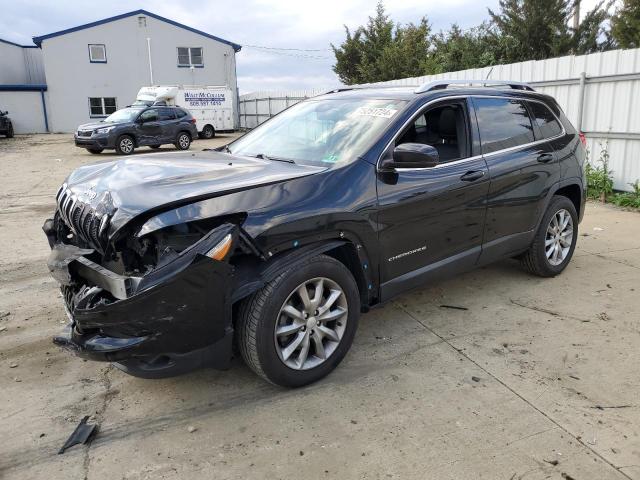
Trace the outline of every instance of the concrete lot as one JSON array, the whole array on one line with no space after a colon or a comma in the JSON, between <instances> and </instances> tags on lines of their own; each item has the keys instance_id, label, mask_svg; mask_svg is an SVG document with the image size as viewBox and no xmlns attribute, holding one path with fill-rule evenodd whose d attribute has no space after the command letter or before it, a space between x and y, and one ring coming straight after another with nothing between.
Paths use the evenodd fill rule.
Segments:
<instances>
[{"instance_id":1,"label":"concrete lot","mask_svg":"<svg viewBox=\"0 0 640 480\"><path fill-rule=\"evenodd\" d=\"M82 361L52 346L50 339L66 322L56 285L46 271L47 243L39 227L53 210L55 192L67 173L78 165L114 156L93 156L73 146L69 135L38 135L0 141L0 161L3 185L0 203L0 478L9 479L205 479L289 478L438 479L640 479L640 214L589 203L574 259L562 276L545 280L529 276L510 260L415 291L364 316L351 353L337 370L325 380L304 389L286 390L265 384L237 360L229 371L202 370L179 378L152 381L132 378L108 365ZM101 428L91 446L75 446L63 455L55 454L84 415L91 415ZM195 142L194 149L221 144L229 139ZM469 310L446 309L440 305L464 306Z\"/></svg>"}]
</instances>

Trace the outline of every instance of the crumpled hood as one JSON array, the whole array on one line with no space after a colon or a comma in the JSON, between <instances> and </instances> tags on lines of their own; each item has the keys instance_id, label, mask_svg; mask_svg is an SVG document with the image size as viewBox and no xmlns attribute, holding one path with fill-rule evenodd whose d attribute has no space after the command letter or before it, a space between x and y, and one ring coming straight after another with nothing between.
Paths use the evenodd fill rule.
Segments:
<instances>
[{"instance_id":1,"label":"crumpled hood","mask_svg":"<svg viewBox=\"0 0 640 480\"><path fill-rule=\"evenodd\" d=\"M144 213L157 212L204 199L309 175L326 170L325 168L238 156L212 151L194 153L188 151L139 155L114 161L94 164L78 168L65 180L66 188L72 192L79 201L90 204L99 213L105 212L111 215L109 235L118 230L130 220Z\"/></svg>"}]
</instances>

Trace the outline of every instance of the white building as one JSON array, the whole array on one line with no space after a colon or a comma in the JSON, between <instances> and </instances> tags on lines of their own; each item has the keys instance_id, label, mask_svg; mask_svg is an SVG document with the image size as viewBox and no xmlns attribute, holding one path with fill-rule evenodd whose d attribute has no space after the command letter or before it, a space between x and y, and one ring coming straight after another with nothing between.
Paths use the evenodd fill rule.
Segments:
<instances>
[{"instance_id":1,"label":"white building","mask_svg":"<svg viewBox=\"0 0 640 480\"><path fill-rule=\"evenodd\" d=\"M198 85L226 85L234 91L235 109L237 113L237 89L235 53L241 49L240 45L214 36L144 10L136 11L33 38L35 46L22 46L7 42L0 42L0 110L9 110L17 133L40 132L72 132L80 124L94 121L132 103L140 87L147 85L171 84ZM45 98L45 104L36 105L33 98Z\"/></svg>"}]
</instances>

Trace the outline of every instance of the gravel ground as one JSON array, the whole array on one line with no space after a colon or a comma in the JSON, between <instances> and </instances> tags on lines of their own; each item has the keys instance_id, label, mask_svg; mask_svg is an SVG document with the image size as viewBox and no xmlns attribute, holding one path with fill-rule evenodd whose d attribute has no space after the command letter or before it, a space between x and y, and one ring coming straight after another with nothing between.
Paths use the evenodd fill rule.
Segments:
<instances>
[{"instance_id":1,"label":"gravel ground","mask_svg":"<svg viewBox=\"0 0 640 480\"><path fill-rule=\"evenodd\" d=\"M575 257L562 276L545 280L526 275L515 262L507 261L414 291L364 316L351 353L334 373L316 385L288 391L264 383L237 360L228 371L203 370L174 379L148 380L134 379L106 364L84 362L52 346L50 338L66 323L60 297L44 263L49 249L40 227L53 210L55 192L67 173L81 164L115 158L112 154L94 156L74 147L69 135L35 135L0 141L3 186L0 204L0 479L245 479L249 478L476 479L640 479L640 214L592 203L588 205ZM85 414L101 425L91 446L75 446L62 456L57 451ZM193 143L192 149L223 144L229 137ZM469 310L447 309L440 305L462 306Z\"/></svg>"}]
</instances>

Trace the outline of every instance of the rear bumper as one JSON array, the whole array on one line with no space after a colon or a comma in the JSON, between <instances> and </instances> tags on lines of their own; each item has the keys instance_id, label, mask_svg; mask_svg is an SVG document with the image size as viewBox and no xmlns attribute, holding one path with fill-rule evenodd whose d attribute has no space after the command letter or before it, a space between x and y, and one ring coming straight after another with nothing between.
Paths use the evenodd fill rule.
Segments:
<instances>
[{"instance_id":1,"label":"rear bumper","mask_svg":"<svg viewBox=\"0 0 640 480\"><path fill-rule=\"evenodd\" d=\"M53 245L48 265L52 275L60 284L70 324L64 332L54 338L54 343L86 359L119 363L118 367L134 375L150 378L174 375L201 366L227 368L230 359L233 334L229 288L232 269L227 263L215 261L196 251L187 251L177 259L143 277L127 277L116 274L91 261L92 251L58 243ZM218 235L210 235L204 239L216 243Z\"/></svg>"}]
</instances>

